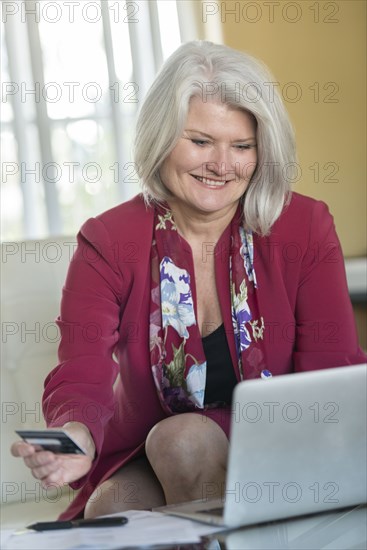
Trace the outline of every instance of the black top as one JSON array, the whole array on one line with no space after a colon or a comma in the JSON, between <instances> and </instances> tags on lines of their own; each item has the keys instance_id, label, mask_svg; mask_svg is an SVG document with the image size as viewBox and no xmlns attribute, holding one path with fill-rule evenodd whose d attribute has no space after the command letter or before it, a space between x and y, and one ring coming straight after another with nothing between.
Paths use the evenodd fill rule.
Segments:
<instances>
[{"instance_id":1,"label":"black top","mask_svg":"<svg viewBox=\"0 0 367 550\"><path fill-rule=\"evenodd\" d=\"M231 357L224 328L224 323L213 332L202 339L203 346L207 364L206 384L205 391L204 404L208 404L218 402L229 405L231 404L233 390L235 385L237 384L237 380L232 363Z\"/></svg>"}]
</instances>

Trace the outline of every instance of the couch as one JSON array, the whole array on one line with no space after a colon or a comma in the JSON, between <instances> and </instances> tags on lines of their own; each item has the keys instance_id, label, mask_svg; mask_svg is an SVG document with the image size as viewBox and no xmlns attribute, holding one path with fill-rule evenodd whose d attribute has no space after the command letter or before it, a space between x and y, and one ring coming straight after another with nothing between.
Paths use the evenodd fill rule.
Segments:
<instances>
[{"instance_id":1,"label":"couch","mask_svg":"<svg viewBox=\"0 0 367 550\"><path fill-rule=\"evenodd\" d=\"M43 489L39 481L35 479L24 465L22 460L12 457L9 451L10 444L18 438L13 430L20 429L39 429L46 426L42 414L41 399L44 379L53 366L57 365L57 346L59 338L58 329L54 322L58 313L62 287L70 259L75 246L75 239L63 238L17 242L5 242L1 244L2 264L2 293L1 308L2 330L1 371L1 403L2 407L1 426L1 520L2 526L26 525L36 519L55 519L73 497L73 491L67 487L62 490L58 488Z\"/></svg>"}]
</instances>

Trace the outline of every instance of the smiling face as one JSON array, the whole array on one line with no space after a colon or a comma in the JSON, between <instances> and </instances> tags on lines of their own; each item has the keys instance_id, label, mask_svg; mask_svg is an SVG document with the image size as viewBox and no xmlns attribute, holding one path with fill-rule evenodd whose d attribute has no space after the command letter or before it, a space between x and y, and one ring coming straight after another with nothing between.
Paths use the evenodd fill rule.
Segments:
<instances>
[{"instance_id":1,"label":"smiling face","mask_svg":"<svg viewBox=\"0 0 367 550\"><path fill-rule=\"evenodd\" d=\"M257 157L256 146L256 123L253 115L241 110L236 110L225 104L214 101L203 102L199 97L193 97L190 102L188 114L183 133L176 145L164 162L160 170L161 180L174 197L167 200L173 209L184 215L194 216L226 214L233 215L239 201L246 189L256 168Z\"/></svg>"}]
</instances>

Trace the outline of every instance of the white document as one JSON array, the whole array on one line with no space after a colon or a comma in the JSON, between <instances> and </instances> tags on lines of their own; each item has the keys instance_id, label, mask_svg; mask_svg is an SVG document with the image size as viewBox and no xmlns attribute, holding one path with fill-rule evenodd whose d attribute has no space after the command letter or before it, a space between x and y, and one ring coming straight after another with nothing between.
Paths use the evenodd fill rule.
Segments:
<instances>
[{"instance_id":1,"label":"white document","mask_svg":"<svg viewBox=\"0 0 367 550\"><path fill-rule=\"evenodd\" d=\"M6 538L3 550L47 550L51 549L56 550L106 550L121 549L126 547L161 544L195 543L200 541L201 536L224 530L223 528L204 524L155 512L131 510L123 513L115 514L127 517L129 519L128 523L120 527L98 528L76 528L61 530L39 532L31 531L21 533L13 532L11 536Z\"/></svg>"}]
</instances>

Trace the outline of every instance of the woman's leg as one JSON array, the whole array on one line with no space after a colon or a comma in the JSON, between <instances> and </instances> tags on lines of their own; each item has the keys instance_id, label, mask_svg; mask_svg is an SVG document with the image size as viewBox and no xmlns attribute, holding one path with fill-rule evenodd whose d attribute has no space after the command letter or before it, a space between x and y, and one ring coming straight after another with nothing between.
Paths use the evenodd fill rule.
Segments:
<instances>
[{"instance_id":1,"label":"woman's leg","mask_svg":"<svg viewBox=\"0 0 367 550\"><path fill-rule=\"evenodd\" d=\"M86 505L85 517L91 517L134 509L149 509L167 504L199 499L223 498L224 494L228 447L228 439L219 425L208 417L192 413L184 413L164 419L151 429L146 440L146 457L139 457L123 467L96 489Z\"/></svg>"},{"instance_id":2,"label":"woman's leg","mask_svg":"<svg viewBox=\"0 0 367 550\"><path fill-rule=\"evenodd\" d=\"M121 468L107 480L98 486L88 501L85 510L84 517L89 518L134 509L149 509L156 507L165 505L165 500L162 488L153 471L146 457L139 457Z\"/></svg>"},{"instance_id":3,"label":"woman's leg","mask_svg":"<svg viewBox=\"0 0 367 550\"><path fill-rule=\"evenodd\" d=\"M167 504L175 503L198 499L224 498L228 448L228 440L224 432L217 423L205 416L192 413L186 413L169 417L158 423L149 433L146 442L146 453L149 461L163 489Z\"/></svg>"}]
</instances>

